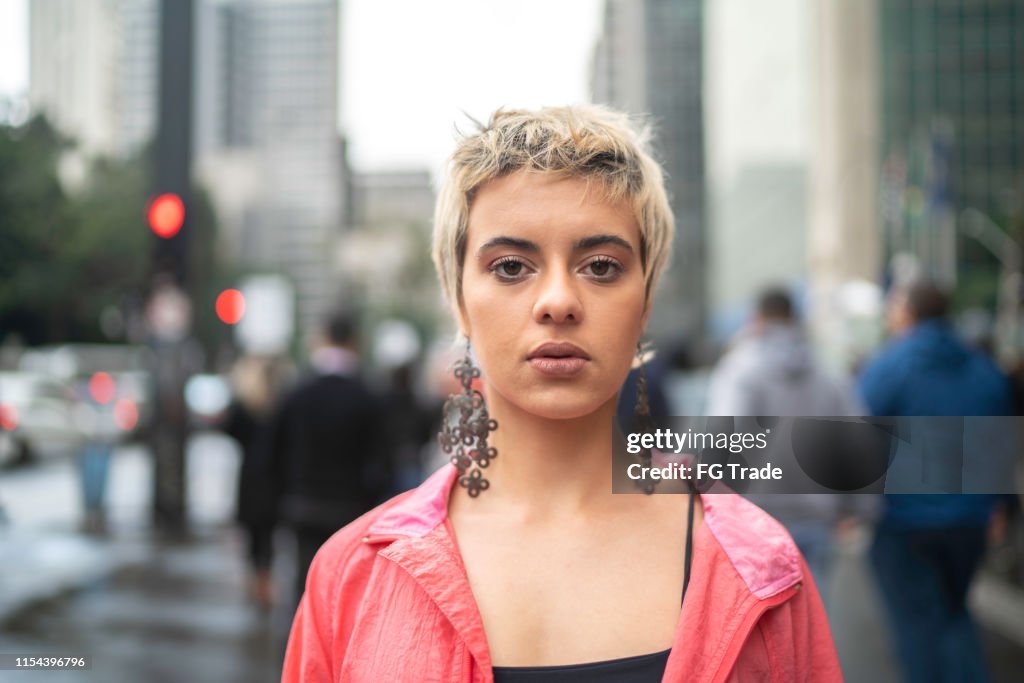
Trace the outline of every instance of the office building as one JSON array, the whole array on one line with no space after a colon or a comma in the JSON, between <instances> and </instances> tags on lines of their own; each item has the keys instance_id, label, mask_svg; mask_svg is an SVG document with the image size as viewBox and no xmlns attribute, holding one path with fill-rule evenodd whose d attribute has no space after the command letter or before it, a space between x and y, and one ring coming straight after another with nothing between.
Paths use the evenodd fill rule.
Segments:
<instances>
[{"instance_id":1,"label":"office building","mask_svg":"<svg viewBox=\"0 0 1024 683\"><path fill-rule=\"evenodd\" d=\"M602 34L593 56L592 99L635 114L648 116L654 127L654 149L666 172L666 182L677 224L673 264L663 280L650 326L651 334L701 340L705 332L705 188L703 98L703 2L699 0L606 0Z\"/></svg>"}]
</instances>

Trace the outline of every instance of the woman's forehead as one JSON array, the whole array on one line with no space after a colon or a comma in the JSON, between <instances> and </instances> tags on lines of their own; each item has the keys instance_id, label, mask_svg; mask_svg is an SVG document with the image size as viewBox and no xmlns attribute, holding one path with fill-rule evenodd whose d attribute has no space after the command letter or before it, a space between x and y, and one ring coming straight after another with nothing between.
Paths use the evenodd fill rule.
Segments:
<instances>
[{"instance_id":1,"label":"woman's forehead","mask_svg":"<svg viewBox=\"0 0 1024 683\"><path fill-rule=\"evenodd\" d=\"M535 241L549 242L566 240L576 241L590 234L617 235L628 242L639 244L639 231L629 198L611 200L600 180L521 171L488 182L476 192L469 214L467 240L471 245L485 243L496 235L525 236Z\"/></svg>"}]
</instances>

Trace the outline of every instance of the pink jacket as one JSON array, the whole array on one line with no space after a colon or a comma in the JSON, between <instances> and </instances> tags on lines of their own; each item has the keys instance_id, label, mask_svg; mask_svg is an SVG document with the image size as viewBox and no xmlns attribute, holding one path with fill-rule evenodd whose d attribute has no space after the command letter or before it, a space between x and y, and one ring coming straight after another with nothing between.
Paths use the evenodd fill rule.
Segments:
<instances>
[{"instance_id":1,"label":"pink jacket","mask_svg":"<svg viewBox=\"0 0 1024 683\"><path fill-rule=\"evenodd\" d=\"M282 681L368 683L404 681L492 682L491 660L481 617L470 589L447 514L447 501L457 470L446 464L419 487L396 497L338 531L317 554L290 634ZM703 495L704 521L695 531L691 578L663 681L746 683L752 681L839 681L841 676L830 629L816 588L798 550L781 524L736 494Z\"/></svg>"}]
</instances>

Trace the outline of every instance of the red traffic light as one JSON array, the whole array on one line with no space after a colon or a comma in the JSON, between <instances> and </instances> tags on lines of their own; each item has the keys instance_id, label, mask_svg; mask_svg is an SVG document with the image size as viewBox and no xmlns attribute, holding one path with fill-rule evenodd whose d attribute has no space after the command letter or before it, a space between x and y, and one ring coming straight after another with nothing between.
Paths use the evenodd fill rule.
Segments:
<instances>
[{"instance_id":1,"label":"red traffic light","mask_svg":"<svg viewBox=\"0 0 1024 683\"><path fill-rule=\"evenodd\" d=\"M166 239L174 237L182 227L185 215L185 207L180 197L172 193L165 193L153 199L149 206L148 215L148 220L151 230L160 237Z\"/></svg>"},{"instance_id":2,"label":"red traffic light","mask_svg":"<svg viewBox=\"0 0 1024 683\"><path fill-rule=\"evenodd\" d=\"M216 304L216 312L220 320L226 324L233 325L239 322L242 318L245 312L245 302L243 294L238 289L226 289L217 297Z\"/></svg>"}]
</instances>

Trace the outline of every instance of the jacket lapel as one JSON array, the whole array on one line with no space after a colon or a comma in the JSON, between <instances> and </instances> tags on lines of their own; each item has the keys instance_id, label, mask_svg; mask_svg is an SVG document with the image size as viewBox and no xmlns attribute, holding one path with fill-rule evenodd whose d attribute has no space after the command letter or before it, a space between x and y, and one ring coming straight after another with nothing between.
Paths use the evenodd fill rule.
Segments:
<instances>
[{"instance_id":1,"label":"jacket lapel","mask_svg":"<svg viewBox=\"0 0 1024 683\"><path fill-rule=\"evenodd\" d=\"M388 543L378 555L399 565L412 577L448 620L482 670L490 672L491 662L481 615L472 592L465 569L456 545L447 514L448 499L457 474L455 466L446 465L433 474L407 499L390 510L368 529L367 543Z\"/></svg>"},{"instance_id":2,"label":"jacket lapel","mask_svg":"<svg viewBox=\"0 0 1024 683\"><path fill-rule=\"evenodd\" d=\"M447 520L424 536L397 540L378 554L382 557L391 560L407 571L449 621L458 637L463 641L480 668L485 671L490 671L491 663L483 622Z\"/></svg>"}]
</instances>

